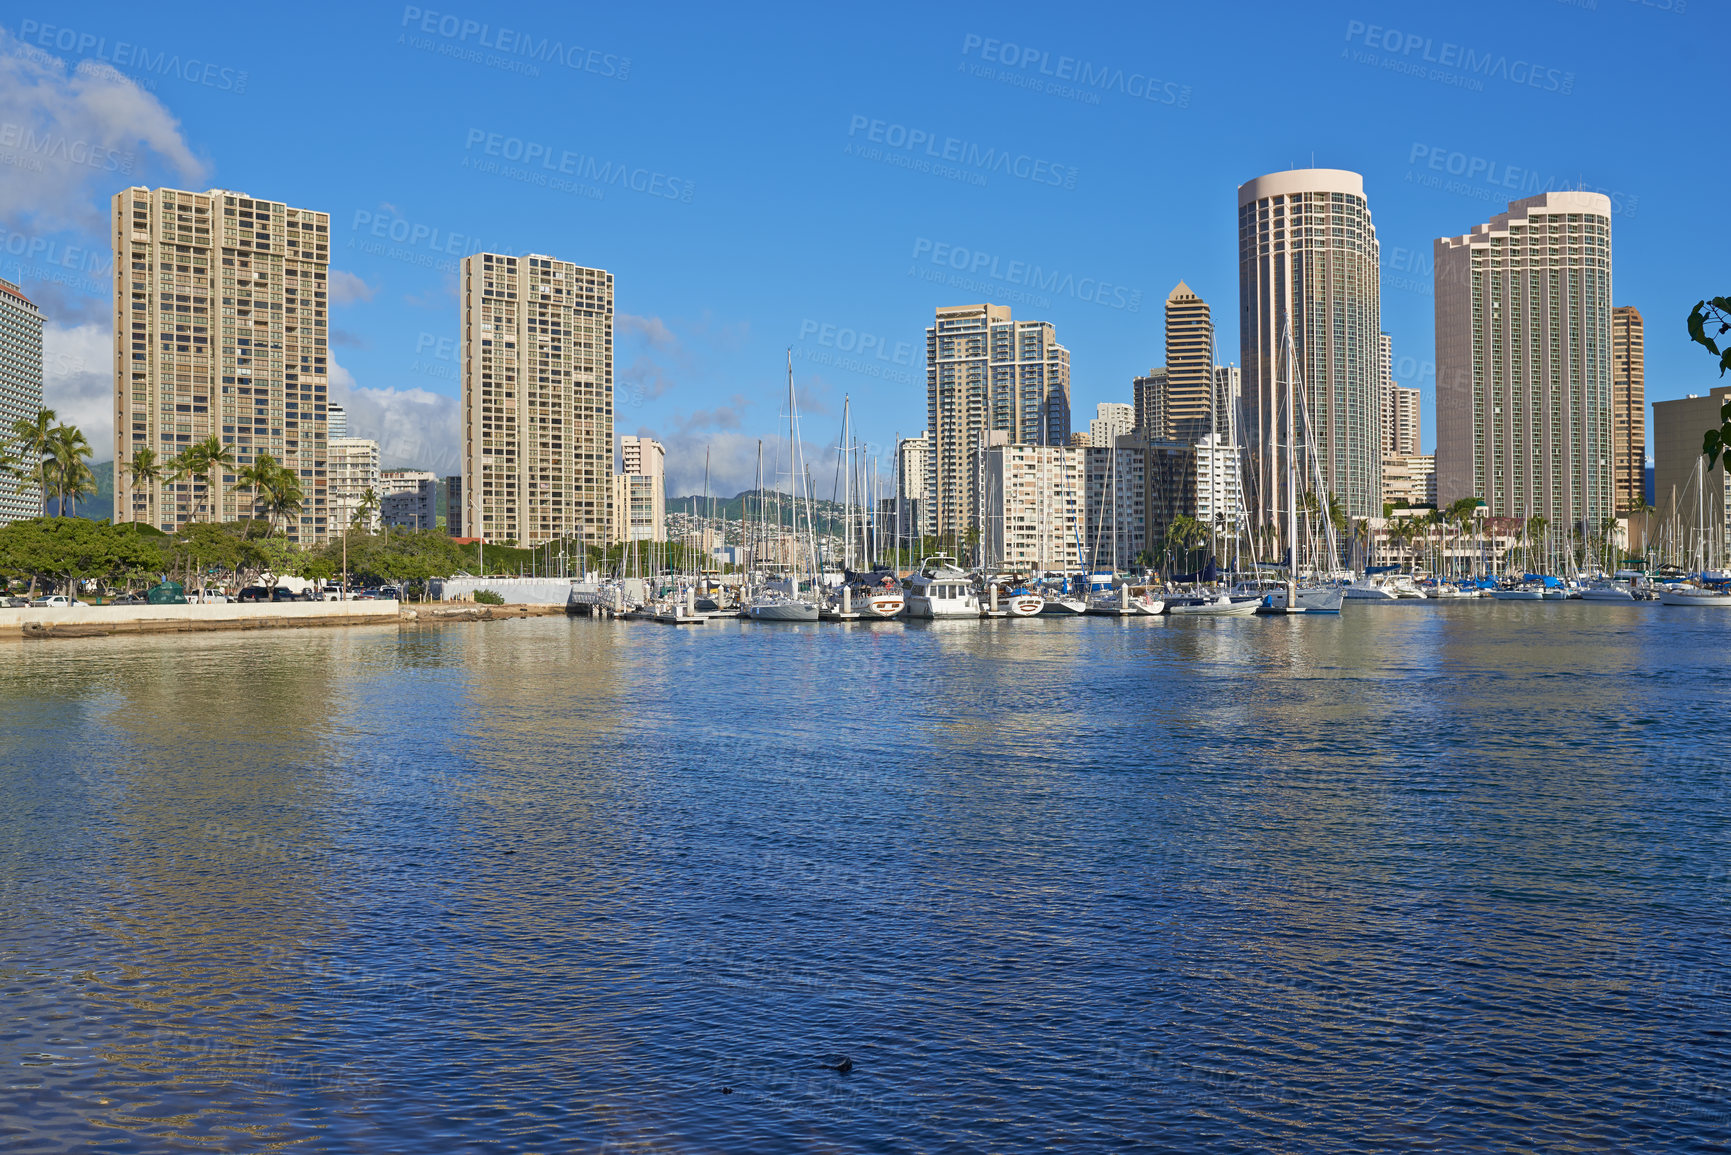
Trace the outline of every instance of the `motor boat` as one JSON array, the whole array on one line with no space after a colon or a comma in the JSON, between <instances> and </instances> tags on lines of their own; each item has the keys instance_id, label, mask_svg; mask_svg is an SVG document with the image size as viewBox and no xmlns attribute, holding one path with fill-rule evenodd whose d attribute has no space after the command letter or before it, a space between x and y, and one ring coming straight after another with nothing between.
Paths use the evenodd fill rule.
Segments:
<instances>
[{"instance_id":1,"label":"motor boat","mask_svg":"<svg viewBox=\"0 0 1731 1155\"><path fill-rule=\"evenodd\" d=\"M1252 616L1262 604L1262 598L1251 594L1202 593L1194 595L1183 595L1166 600L1166 613L1176 616Z\"/></svg>"},{"instance_id":2,"label":"motor boat","mask_svg":"<svg viewBox=\"0 0 1731 1155\"><path fill-rule=\"evenodd\" d=\"M961 618L977 618L981 616L980 598L972 580L949 555L936 555L921 562L920 572L909 580L906 592L906 612L908 617L926 619Z\"/></svg>"}]
</instances>

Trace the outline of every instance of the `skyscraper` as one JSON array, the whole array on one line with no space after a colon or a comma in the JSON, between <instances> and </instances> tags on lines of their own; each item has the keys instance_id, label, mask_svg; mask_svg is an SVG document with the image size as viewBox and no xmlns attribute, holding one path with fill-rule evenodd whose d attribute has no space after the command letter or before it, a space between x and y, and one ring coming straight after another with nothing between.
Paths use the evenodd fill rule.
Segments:
<instances>
[{"instance_id":1,"label":"skyscraper","mask_svg":"<svg viewBox=\"0 0 1731 1155\"><path fill-rule=\"evenodd\" d=\"M1010 307L984 304L937 309L934 325L927 330L928 425L931 447L926 494L935 535L962 535L980 519L973 468L989 432L1003 433L1007 444L1064 446L1070 435L1069 351L1056 342L1054 326L1046 322L1012 320Z\"/></svg>"},{"instance_id":2,"label":"skyscraper","mask_svg":"<svg viewBox=\"0 0 1731 1155\"><path fill-rule=\"evenodd\" d=\"M1219 437L1234 445L1242 446L1242 373L1239 367L1235 366L1218 366L1214 367L1215 409Z\"/></svg>"},{"instance_id":3,"label":"skyscraper","mask_svg":"<svg viewBox=\"0 0 1731 1155\"><path fill-rule=\"evenodd\" d=\"M1379 335L1379 377L1383 389L1382 457L1411 456L1420 454L1420 389L1399 386L1393 374L1392 341L1387 333Z\"/></svg>"},{"instance_id":4,"label":"skyscraper","mask_svg":"<svg viewBox=\"0 0 1731 1155\"><path fill-rule=\"evenodd\" d=\"M35 418L43 404L43 314L13 283L0 280L0 448L11 442L14 422ZM42 516L44 499L34 479L15 481L11 478L0 477L0 524Z\"/></svg>"},{"instance_id":5,"label":"skyscraper","mask_svg":"<svg viewBox=\"0 0 1731 1155\"><path fill-rule=\"evenodd\" d=\"M1308 169L1267 174L1239 186L1240 330L1247 421L1243 431L1256 473L1256 520L1279 527L1286 511L1316 484L1301 474L1292 488L1286 478L1286 383L1295 368L1306 386L1293 425L1319 466L1323 485L1351 517L1381 516L1382 383L1377 356L1380 327L1379 246L1359 174L1342 170ZM1290 367L1283 351L1288 328L1298 363Z\"/></svg>"},{"instance_id":6,"label":"skyscraper","mask_svg":"<svg viewBox=\"0 0 1731 1155\"><path fill-rule=\"evenodd\" d=\"M1615 484L1615 507L1618 512L1627 512L1638 507L1645 497L1646 418L1644 399L1644 320L1634 306L1620 306L1612 309L1612 345L1613 451Z\"/></svg>"},{"instance_id":7,"label":"skyscraper","mask_svg":"<svg viewBox=\"0 0 1731 1155\"><path fill-rule=\"evenodd\" d=\"M1166 430L1158 435L1161 439L1194 442L1211 432L1213 396L1211 392L1214 362L1213 331L1209 306L1181 281L1170 293L1165 304Z\"/></svg>"},{"instance_id":8,"label":"skyscraper","mask_svg":"<svg viewBox=\"0 0 1731 1155\"><path fill-rule=\"evenodd\" d=\"M930 508L925 500L928 484L930 445L928 434L923 431L918 437L900 438L898 442L895 486L894 531L899 541L916 540L934 533L930 523Z\"/></svg>"},{"instance_id":9,"label":"skyscraper","mask_svg":"<svg viewBox=\"0 0 1731 1155\"><path fill-rule=\"evenodd\" d=\"M267 453L298 476L304 507L285 527L288 539L306 545L324 540L329 532L326 440L329 215L216 188L205 193L132 187L113 197L114 313L115 521L145 521L169 532L191 519L227 522L250 512L251 496L236 491L234 470ZM137 449L154 449L159 464L212 435L231 451L236 465L204 479L185 477L133 486L130 467Z\"/></svg>"},{"instance_id":10,"label":"skyscraper","mask_svg":"<svg viewBox=\"0 0 1731 1155\"><path fill-rule=\"evenodd\" d=\"M566 537L605 547L613 530L613 334L614 282L611 273L539 255L476 253L462 259L461 365L464 480L462 524L467 535L528 546Z\"/></svg>"},{"instance_id":11,"label":"skyscraper","mask_svg":"<svg viewBox=\"0 0 1731 1155\"><path fill-rule=\"evenodd\" d=\"M1485 500L1490 517L1543 518L1559 528L1586 520L1593 529L1614 513L1610 198L1597 192L1548 192L1510 203L1508 210L1464 235L1435 240L1438 501L1444 505L1468 496Z\"/></svg>"}]
</instances>

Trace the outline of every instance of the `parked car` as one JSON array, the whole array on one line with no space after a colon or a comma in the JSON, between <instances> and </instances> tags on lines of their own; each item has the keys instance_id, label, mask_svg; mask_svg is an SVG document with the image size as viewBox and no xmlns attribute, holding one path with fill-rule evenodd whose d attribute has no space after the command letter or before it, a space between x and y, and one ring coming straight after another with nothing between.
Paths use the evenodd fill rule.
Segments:
<instances>
[{"instance_id":1,"label":"parked car","mask_svg":"<svg viewBox=\"0 0 1731 1155\"><path fill-rule=\"evenodd\" d=\"M82 604L65 595L50 595L37 599L29 604L34 608L64 608Z\"/></svg>"},{"instance_id":2,"label":"parked car","mask_svg":"<svg viewBox=\"0 0 1731 1155\"><path fill-rule=\"evenodd\" d=\"M135 594L127 593L114 598L107 604L120 606L123 605L127 606L148 604L145 598Z\"/></svg>"},{"instance_id":3,"label":"parked car","mask_svg":"<svg viewBox=\"0 0 1731 1155\"><path fill-rule=\"evenodd\" d=\"M0 608L27 608L30 604L29 599L19 596L0 596Z\"/></svg>"},{"instance_id":4,"label":"parked car","mask_svg":"<svg viewBox=\"0 0 1731 1155\"><path fill-rule=\"evenodd\" d=\"M225 604L233 600L226 594L220 590L207 590L200 592L195 592L187 598L189 603L216 604Z\"/></svg>"},{"instance_id":5,"label":"parked car","mask_svg":"<svg viewBox=\"0 0 1731 1155\"><path fill-rule=\"evenodd\" d=\"M237 600L242 603L271 601L271 592L268 588L261 586L253 586L240 589Z\"/></svg>"}]
</instances>

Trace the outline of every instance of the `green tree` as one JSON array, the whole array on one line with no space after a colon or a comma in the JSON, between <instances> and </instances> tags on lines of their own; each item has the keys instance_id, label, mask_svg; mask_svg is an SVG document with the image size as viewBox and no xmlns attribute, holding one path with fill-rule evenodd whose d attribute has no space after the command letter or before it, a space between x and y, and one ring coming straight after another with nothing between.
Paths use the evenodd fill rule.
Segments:
<instances>
[{"instance_id":1,"label":"green tree","mask_svg":"<svg viewBox=\"0 0 1731 1155\"><path fill-rule=\"evenodd\" d=\"M17 453L20 461L18 477L35 484L45 515L49 496L47 473L50 442L57 422L56 412L42 407L34 416L16 419L12 429L19 446Z\"/></svg>"},{"instance_id":2,"label":"green tree","mask_svg":"<svg viewBox=\"0 0 1731 1155\"><path fill-rule=\"evenodd\" d=\"M1731 328L1731 296L1721 296L1697 302L1686 321L1690 338L1718 357L1721 378L1731 367L1731 341L1722 340ZM1731 455L1731 399L1721 406L1721 427L1706 431L1703 438L1703 452L1709 468L1713 468L1722 455Z\"/></svg>"},{"instance_id":3,"label":"green tree","mask_svg":"<svg viewBox=\"0 0 1731 1155\"><path fill-rule=\"evenodd\" d=\"M93 452L84 434L75 426L61 424L52 429L48 440L45 476L55 492L57 512L64 514L66 503L70 500L74 516L78 499L94 494L96 478L86 462Z\"/></svg>"},{"instance_id":4,"label":"green tree","mask_svg":"<svg viewBox=\"0 0 1731 1155\"><path fill-rule=\"evenodd\" d=\"M131 460L126 464L130 483L135 492L141 487L148 490L162 480L163 468L155 449L145 446L134 449ZM120 520L118 508L115 512L115 521Z\"/></svg>"}]
</instances>

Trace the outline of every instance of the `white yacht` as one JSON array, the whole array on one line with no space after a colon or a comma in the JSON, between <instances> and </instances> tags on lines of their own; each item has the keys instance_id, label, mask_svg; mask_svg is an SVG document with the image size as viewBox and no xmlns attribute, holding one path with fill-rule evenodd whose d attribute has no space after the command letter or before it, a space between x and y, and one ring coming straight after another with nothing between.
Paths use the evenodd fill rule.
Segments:
<instances>
[{"instance_id":1,"label":"white yacht","mask_svg":"<svg viewBox=\"0 0 1731 1155\"><path fill-rule=\"evenodd\" d=\"M1731 608L1731 590L1724 587L1682 587L1664 589L1659 598L1661 605L1709 608Z\"/></svg>"},{"instance_id":2,"label":"white yacht","mask_svg":"<svg viewBox=\"0 0 1731 1155\"><path fill-rule=\"evenodd\" d=\"M1635 599L1632 591L1628 585L1607 580L1591 582L1580 591L1580 600L1591 602L1633 603Z\"/></svg>"},{"instance_id":3,"label":"white yacht","mask_svg":"<svg viewBox=\"0 0 1731 1155\"><path fill-rule=\"evenodd\" d=\"M1385 579L1385 575L1366 575L1343 589L1343 600L1387 602L1400 600L1400 596Z\"/></svg>"},{"instance_id":4,"label":"white yacht","mask_svg":"<svg viewBox=\"0 0 1731 1155\"><path fill-rule=\"evenodd\" d=\"M936 555L922 561L919 573L908 581L906 595L906 610L908 617L921 619L974 618L981 616L980 600L972 580L956 563L954 558L946 555Z\"/></svg>"}]
</instances>

